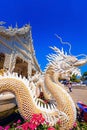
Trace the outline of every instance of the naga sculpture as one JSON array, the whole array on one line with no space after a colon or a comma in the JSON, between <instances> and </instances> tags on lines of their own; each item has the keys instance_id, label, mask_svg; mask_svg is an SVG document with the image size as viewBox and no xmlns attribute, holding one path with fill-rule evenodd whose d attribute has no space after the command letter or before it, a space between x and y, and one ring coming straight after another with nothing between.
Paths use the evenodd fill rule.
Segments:
<instances>
[{"instance_id":1,"label":"naga sculpture","mask_svg":"<svg viewBox=\"0 0 87 130\"><path fill-rule=\"evenodd\" d=\"M4 73L4 75L2 76L0 76L0 93L5 92L5 91L10 92L14 94L16 98L16 100L18 107L20 113L23 118L31 118L32 114L35 113L42 113L46 121L49 122L50 125L53 125L57 123L58 119L62 120L61 121L61 130L68 130L73 127L73 125L76 119L76 110L75 105L71 97L64 88L64 87L58 80L61 78L65 79L69 79L71 75L75 73L75 74L79 75L80 74L80 70L76 67L83 65L87 62L87 58L79 60L74 56L65 54L64 52L55 47L50 47L57 53L48 56L49 63L48 64L44 73L42 74L36 74L36 78L35 75L32 79L30 78L29 80L24 77L23 79L20 74L19 78L18 75L14 73ZM39 99L40 91L44 91L43 92L45 99L49 99L50 103L46 103L41 99ZM56 100L54 101L56 102L51 102L52 99Z\"/></svg>"}]
</instances>

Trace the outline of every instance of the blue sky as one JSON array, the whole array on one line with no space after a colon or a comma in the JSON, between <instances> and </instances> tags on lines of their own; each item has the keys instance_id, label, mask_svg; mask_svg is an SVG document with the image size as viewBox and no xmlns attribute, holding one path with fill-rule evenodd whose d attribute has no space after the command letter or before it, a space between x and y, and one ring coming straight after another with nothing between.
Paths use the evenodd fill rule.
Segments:
<instances>
[{"instance_id":1,"label":"blue sky","mask_svg":"<svg viewBox=\"0 0 87 130\"><path fill-rule=\"evenodd\" d=\"M66 41L71 43L72 47L71 53L74 55L79 55L77 54L85 53L87 56L87 0L2 0L4 1L0 1L0 21L5 21L7 26L12 24L13 26L14 27L17 21L19 27L23 26L24 24L29 23L32 27L32 34L34 45L35 50L38 61L42 69L43 70L46 65L47 61L46 59L46 55L52 52L49 46L54 46L54 45L60 48L61 48L61 44L59 40L54 34L57 34L62 37L63 41ZM81 67L82 72L83 72L87 71L87 65L83 66L85 67ZM68 47L67 45L66 45L62 45L67 51Z\"/></svg>"}]
</instances>

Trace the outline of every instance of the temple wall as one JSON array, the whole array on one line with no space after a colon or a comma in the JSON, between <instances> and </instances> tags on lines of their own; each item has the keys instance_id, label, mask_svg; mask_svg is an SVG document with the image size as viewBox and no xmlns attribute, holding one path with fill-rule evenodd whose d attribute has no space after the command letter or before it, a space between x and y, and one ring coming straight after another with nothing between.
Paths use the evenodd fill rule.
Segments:
<instances>
[{"instance_id":1,"label":"temple wall","mask_svg":"<svg viewBox=\"0 0 87 130\"><path fill-rule=\"evenodd\" d=\"M11 54L12 50L12 49L6 46L0 42L0 52L5 53Z\"/></svg>"}]
</instances>

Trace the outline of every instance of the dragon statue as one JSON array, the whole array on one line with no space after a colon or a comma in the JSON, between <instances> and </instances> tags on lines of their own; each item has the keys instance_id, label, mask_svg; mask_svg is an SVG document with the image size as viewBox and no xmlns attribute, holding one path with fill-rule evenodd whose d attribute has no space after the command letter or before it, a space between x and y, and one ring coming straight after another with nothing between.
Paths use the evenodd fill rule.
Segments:
<instances>
[{"instance_id":1,"label":"dragon statue","mask_svg":"<svg viewBox=\"0 0 87 130\"><path fill-rule=\"evenodd\" d=\"M51 47L55 52L54 54L48 55L48 59L49 63L47 65L45 72L41 74L37 73L34 77L30 78L29 80L24 77L23 79L21 75L19 76L15 73L11 73L7 72L0 76L0 93L5 92L10 92L14 94L15 96L18 107L18 109L21 115L24 119L27 118L31 118L31 117L33 113L38 113L36 114L42 113L46 121L49 122L50 125L53 125L57 123L58 119L62 120L61 121L61 130L68 130L73 127L73 125L76 119L76 110L75 105L71 97L67 92L64 87L59 81L59 79L68 79L69 81L70 76L75 73L75 74L80 75L80 71L78 68L78 67L87 63L87 59L86 58L78 60L75 56L65 54L65 53L62 48L62 50L61 50L56 47ZM39 97L41 91L43 92L45 99L49 100L49 103L46 103L41 99Z\"/></svg>"}]
</instances>

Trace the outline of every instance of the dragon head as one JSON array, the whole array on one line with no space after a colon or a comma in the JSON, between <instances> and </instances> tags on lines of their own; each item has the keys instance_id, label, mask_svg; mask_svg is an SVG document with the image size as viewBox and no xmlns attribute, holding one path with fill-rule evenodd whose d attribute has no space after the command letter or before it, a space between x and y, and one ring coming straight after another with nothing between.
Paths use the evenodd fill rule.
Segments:
<instances>
[{"instance_id":1,"label":"dragon head","mask_svg":"<svg viewBox=\"0 0 87 130\"><path fill-rule=\"evenodd\" d=\"M63 48L61 51L59 48L55 47L50 47L54 50L55 54L49 54L47 57L47 58L49 62L47 66L47 69L50 65L51 67L51 68L55 73L59 73L60 74L62 78L66 79L70 77L74 74L80 76L81 76L81 73L79 68L78 67L83 65L87 63L87 58L83 59L77 59L75 56L71 55L67 55L67 53L64 53Z\"/></svg>"}]
</instances>

